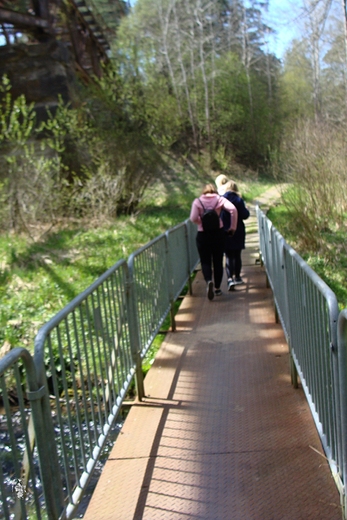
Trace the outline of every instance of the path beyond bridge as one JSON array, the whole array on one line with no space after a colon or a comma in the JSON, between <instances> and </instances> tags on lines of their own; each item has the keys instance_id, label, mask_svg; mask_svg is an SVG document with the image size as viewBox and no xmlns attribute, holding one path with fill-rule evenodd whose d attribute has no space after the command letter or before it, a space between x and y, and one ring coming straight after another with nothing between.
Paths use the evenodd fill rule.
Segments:
<instances>
[{"instance_id":1,"label":"path beyond bridge","mask_svg":"<svg viewBox=\"0 0 347 520\"><path fill-rule=\"evenodd\" d=\"M291 387L288 349L281 326L275 322L272 292L266 285L265 271L257 262L259 249L254 208L247 224L247 247L243 255L243 277L245 284L237 287L233 292L227 292L226 278L223 283L224 294L211 302L206 297L206 289L200 270L193 283L193 295L185 297L176 316L177 332L168 334L145 380L145 400L133 405L103 471L84 518L88 520L191 520L340 520L342 516L339 494L328 465L303 390ZM277 194L272 191L258 201L265 205Z\"/></svg>"}]
</instances>

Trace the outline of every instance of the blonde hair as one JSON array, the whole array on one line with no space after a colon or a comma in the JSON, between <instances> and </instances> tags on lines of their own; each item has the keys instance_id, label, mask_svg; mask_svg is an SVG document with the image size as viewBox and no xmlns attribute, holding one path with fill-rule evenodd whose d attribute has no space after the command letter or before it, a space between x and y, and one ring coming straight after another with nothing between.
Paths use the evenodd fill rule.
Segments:
<instances>
[{"instance_id":1,"label":"blonde hair","mask_svg":"<svg viewBox=\"0 0 347 520\"><path fill-rule=\"evenodd\" d=\"M213 184L206 184L203 189L202 192L202 194L208 194L217 193L217 191Z\"/></svg>"},{"instance_id":2,"label":"blonde hair","mask_svg":"<svg viewBox=\"0 0 347 520\"><path fill-rule=\"evenodd\" d=\"M217 176L215 180L215 183L217 187L218 190L220 188L228 182L228 178L223 174L221 174Z\"/></svg>"},{"instance_id":3,"label":"blonde hair","mask_svg":"<svg viewBox=\"0 0 347 520\"><path fill-rule=\"evenodd\" d=\"M238 189L237 185L233 180L229 180L225 185L225 193L229 191L231 191L237 193L238 193Z\"/></svg>"}]
</instances>

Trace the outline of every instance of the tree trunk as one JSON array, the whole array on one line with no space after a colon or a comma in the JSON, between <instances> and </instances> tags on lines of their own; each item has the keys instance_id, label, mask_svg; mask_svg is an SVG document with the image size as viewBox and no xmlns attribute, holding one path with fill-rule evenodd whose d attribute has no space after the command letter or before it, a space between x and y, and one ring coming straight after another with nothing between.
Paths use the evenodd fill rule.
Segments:
<instances>
[{"instance_id":1,"label":"tree trunk","mask_svg":"<svg viewBox=\"0 0 347 520\"><path fill-rule=\"evenodd\" d=\"M183 83L187 101L188 112L190 121L192 127L193 137L196 149L198 150L198 141L196 128L192 105L191 102L191 98L188 83L186 71L183 61L182 57L181 42L181 33L177 16L176 7L174 4L173 9L175 21L176 36L178 56L178 60L180 67L182 75Z\"/></svg>"},{"instance_id":2,"label":"tree trunk","mask_svg":"<svg viewBox=\"0 0 347 520\"><path fill-rule=\"evenodd\" d=\"M205 62L204 41L204 29L202 11L201 1L197 0L196 8L195 12L196 20L199 32L199 39L198 43L199 47L200 63L200 68L201 70L204 88L205 115L207 138L208 136L208 142L210 153L210 158L212 161L212 153L211 144L212 146L211 131L210 111L209 102L210 104L209 95L209 89L207 77L206 72Z\"/></svg>"},{"instance_id":3,"label":"tree trunk","mask_svg":"<svg viewBox=\"0 0 347 520\"><path fill-rule=\"evenodd\" d=\"M176 98L179 114L182 118L182 109L179 96L173 69L169 54L168 35L170 16L172 8L175 3L175 0L169 5L167 11L164 16L162 6L162 2L159 3L159 17L162 34L163 51L169 72L173 90Z\"/></svg>"}]
</instances>

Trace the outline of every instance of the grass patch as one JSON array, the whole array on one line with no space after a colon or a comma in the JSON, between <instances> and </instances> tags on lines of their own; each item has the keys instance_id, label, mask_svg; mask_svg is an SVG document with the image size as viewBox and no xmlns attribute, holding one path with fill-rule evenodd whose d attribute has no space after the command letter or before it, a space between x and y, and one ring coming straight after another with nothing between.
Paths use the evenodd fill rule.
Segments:
<instances>
[{"instance_id":1,"label":"grass patch","mask_svg":"<svg viewBox=\"0 0 347 520\"><path fill-rule=\"evenodd\" d=\"M304 248L295 231L295 227L289 211L284 205L279 205L270 209L267 215L274 225L287 241L319 276L332 290L336 295L340 309L347 307L347 285L346 280L347 258L347 217L346 215L344 223L339 225L331 223L331 227L320 231L319 238L319 249L313 250L308 250Z\"/></svg>"},{"instance_id":2,"label":"grass patch","mask_svg":"<svg viewBox=\"0 0 347 520\"><path fill-rule=\"evenodd\" d=\"M125 258L142 246L171 227L187 218L187 212L177 211L160 208L157 213L152 209L147 212L140 213L136 216L118 218L113 225L101 226L96 229L87 229L77 225L70 229L60 230L35 243L29 242L22 236L0 235L0 345L7 341L11 346L30 346L39 328L70 301L89 286L102 274L120 259Z\"/></svg>"}]
</instances>

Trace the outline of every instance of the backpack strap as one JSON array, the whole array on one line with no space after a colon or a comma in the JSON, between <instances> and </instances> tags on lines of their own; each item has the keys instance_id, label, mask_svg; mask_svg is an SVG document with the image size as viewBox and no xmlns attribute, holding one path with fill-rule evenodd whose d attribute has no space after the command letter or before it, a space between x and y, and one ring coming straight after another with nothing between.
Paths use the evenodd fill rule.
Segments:
<instances>
[{"instance_id":1,"label":"backpack strap","mask_svg":"<svg viewBox=\"0 0 347 520\"><path fill-rule=\"evenodd\" d=\"M204 211L206 211L206 209L202 202L200 198L198 198L199 201ZM211 209L215 210L218 204L221 197L220 196L216 203L214 207Z\"/></svg>"}]
</instances>

